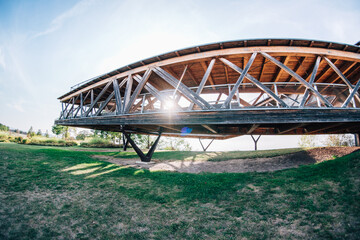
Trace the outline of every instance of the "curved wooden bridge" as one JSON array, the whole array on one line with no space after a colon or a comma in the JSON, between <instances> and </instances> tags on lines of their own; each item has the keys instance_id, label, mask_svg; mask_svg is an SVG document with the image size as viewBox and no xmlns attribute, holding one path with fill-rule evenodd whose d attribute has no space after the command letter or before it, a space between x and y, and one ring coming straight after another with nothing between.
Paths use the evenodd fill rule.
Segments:
<instances>
[{"instance_id":1,"label":"curved wooden bridge","mask_svg":"<svg viewBox=\"0 0 360 240\"><path fill-rule=\"evenodd\" d=\"M224 139L246 134L273 135L296 134L360 133L360 97L359 93L360 81L360 46L356 45L310 40L284 39L256 39L214 43L170 52L131 64L73 86L70 91L59 98L63 107L57 124L104 130L121 131L127 133L161 134L169 136L176 136Z\"/></svg>"}]
</instances>

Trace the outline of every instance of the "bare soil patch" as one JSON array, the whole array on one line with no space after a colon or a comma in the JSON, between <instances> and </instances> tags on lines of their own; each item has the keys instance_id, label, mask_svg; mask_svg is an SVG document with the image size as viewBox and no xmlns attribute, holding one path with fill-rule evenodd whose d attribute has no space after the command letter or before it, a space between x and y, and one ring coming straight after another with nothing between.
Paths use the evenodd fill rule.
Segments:
<instances>
[{"instance_id":1,"label":"bare soil patch","mask_svg":"<svg viewBox=\"0 0 360 240\"><path fill-rule=\"evenodd\" d=\"M126 159L114 158L110 156L94 155L93 157L122 166L127 166L142 169L147 169L153 171L157 171L161 170L166 171L172 171L192 173L210 172L215 173L229 172L233 173L254 172L262 172L273 171L297 167L303 165L312 164L334 159L351 153L360 149L359 147L323 147L319 148L310 149L295 153L275 157L267 158L235 159L215 162L198 160L190 161L173 160L161 161L155 159L150 163L140 163L138 159Z\"/></svg>"}]
</instances>

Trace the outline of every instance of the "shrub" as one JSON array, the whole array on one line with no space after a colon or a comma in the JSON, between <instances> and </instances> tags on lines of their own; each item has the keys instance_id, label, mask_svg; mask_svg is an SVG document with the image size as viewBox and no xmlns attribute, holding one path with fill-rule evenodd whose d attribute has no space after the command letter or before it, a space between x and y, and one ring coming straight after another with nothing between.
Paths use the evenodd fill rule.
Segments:
<instances>
[{"instance_id":1,"label":"shrub","mask_svg":"<svg viewBox=\"0 0 360 240\"><path fill-rule=\"evenodd\" d=\"M0 132L0 140L2 140L2 142L6 141L7 140L9 135L7 134L9 133L4 132Z\"/></svg>"},{"instance_id":2,"label":"shrub","mask_svg":"<svg viewBox=\"0 0 360 240\"><path fill-rule=\"evenodd\" d=\"M79 145L82 147L93 148L117 148L120 146L115 144L114 144L107 139L104 139L96 137L89 140L91 141L88 142L83 142Z\"/></svg>"},{"instance_id":3,"label":"shrub","mask_svg":"<svg viewBox=\"0 0 360 240\"><path fill-rule=\"evenodd\" d=\"M52 138L48 138L37 136L35 136L35 137L27 139L23 139L22 142L24 144L34 145L53 146L65 146L63 147L72 146L77 146L77 143L73 141L67 141L60 139Z\"/></svg>"}]
</instances>

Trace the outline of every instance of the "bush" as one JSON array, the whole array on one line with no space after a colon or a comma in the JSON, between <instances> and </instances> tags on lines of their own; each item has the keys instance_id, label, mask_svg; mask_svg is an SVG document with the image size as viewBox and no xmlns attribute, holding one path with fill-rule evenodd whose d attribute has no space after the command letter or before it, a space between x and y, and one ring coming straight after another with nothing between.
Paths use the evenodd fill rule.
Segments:
<instances>
[{"instance_id":1,"label":"bush","mask_svg":"<svg viewBox=\"0 0 360 240\"><path fill-rule=\"evenodd\" d=\"M1 139L3 143L4 142L8 140L8 135L9 137L8 133L2 132L0 132L0 141Z\"/></svg>"},{"instance_id":2,"label":"bush","mask_svg":"<svg viewBox=\"0 0 360 240\"><path fill-rule=\"evenodd\" d=\"M85 140L86 136L85 134L81 133L82 134L78 134L76 137L76 140Z\"/></svg>"},{"instance_id":3,"label":"bush","mask_svg":"<svg viewBox=\"0 0 360 240\"><path fill-rule=\"evenodd\" d=\"M95 137L95 138L90 139L90 141L88 142L83 142L79 145L82 147L91 148L117 148L121 146L114 144L109 140Z\"/></svg>"},{"instance_id":4,"label":"bush","mask_svg":"<svg viewBox=\"0 0 360 240\"><path fill-rule=\"evenodd\" d=\"M15 142L15 137L11 135L7 132L0 131L0 142Z\"/></svg>"},{"instance_id":5,"label":"bush","mask_svg":"<svg viewBox=\"0 0 360 240\"><path fill-rule=\"evenodd\" d=\"M32 145L52 146L62 146L66 147L71 146L77 146L78 144L74 141L67 141L60 139L51 138L39 137L34 137L30 139L22 139L22 142L20 143Z\"/></svg>"}]
</instances>

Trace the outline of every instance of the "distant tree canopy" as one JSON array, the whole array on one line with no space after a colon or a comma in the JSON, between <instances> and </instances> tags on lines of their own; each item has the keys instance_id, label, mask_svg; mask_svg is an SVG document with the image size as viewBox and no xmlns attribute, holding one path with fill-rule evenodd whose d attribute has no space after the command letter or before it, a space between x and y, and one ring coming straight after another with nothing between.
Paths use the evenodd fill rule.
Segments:
<instances>
[{"instance_id":1,"label":"distant tree canopy","mask_svg":"<svg viewBox=\"0 0 360 240\"><path fill-rule=\"evenodd\" d=\"M107 139L113 141L114 144L116 139L120 139L121 137L121 133L119 132L115 132L99 130L94 130L92 131L93 133L93 137L95 137L103 139Z\"/></svg>"},{"instance_id":2,"label":"distant tree canopy","mask_svg":"<svg viewBox=\"0 0 360 240\"><path fill-rule=\"evenodd\" d=\"M346 134L330 134L332 135L327 135L324 139L320 140L314 135L303 135L300 137L299 146L304 148L320 146L322 145L328 147L333 147L350 146L354 146L355 144L355 140L353 136Z\"/></svg>"},{"instance_id":3,"label":"distant tree canopy","mask_svg":"<svg viewBox=\"0 0 360 240\"><path fill-rule=\"evenodd\" d=\"M67 139L69 135L69 127L60 125L53 125L52 127L52 131L55 135L59 136L57 135L62 135L63 138Z\"/></svg>"},{"instance_id":4,"label":"distant tree canopy","mask_svg":"<svg viewBox=\"0 0 360 240\"><path fill-rule=\"evenodd\" d=\"M38 136L42 136L42 132L41 129L39 129L36 134Z\"/></svg>"},{"instance_id":5,"label":"distant tree canopy","mask_svg":"<svg viewBox=\"0 0 360 240\"><path fill-rule=\"evenodd\" d=\"M182 138L171 137L167 137L161 140L163 141L160 142L160 146L159 148L166 150L186 151L191 151L192 149L191 145L184 139Z\"/></svg>"},{"instance_id":6,"label":"distant tree canopy","mask_svg":"<svg viewBox=\"0 0 360 240\"><path fill-rule=\"evenodd\" d=\"M27 134L27 137L31 138L31 137L35 136L35 133L32 126L31 126Z\"/></svg>"},{"instance_id":7,"label":"distant tree canopy","mask_svg":"<svg viewBox=\"0 0 360 240\"><path fill-rule=\"evenodd\" d=\"M339 135L330 135L326 138L325 143L326 146L330 147L347 146L354 146L355 144L355 140L352 136L343 134Z\"/></svg>"},{"instance_id":8,"label":"distant tree canopy","mask_svg":"<svg viewBox=\"0 0 360 240\"><path fill-rule=\"evenodd\" d=\"M303 148L315 147L316 145L315 136L313 135L302 135L300 138L298 145Z\"/></svg>"},{"instance_id":9,"label":"distant tree canopy","mask_svg":"<svg viewBox=\"0 0 360 240\"><path fill-rule=\"evenodd\" d=\"M9 127L0 123L0 131L9 131Z\"/></svg>"}]
</instances>

